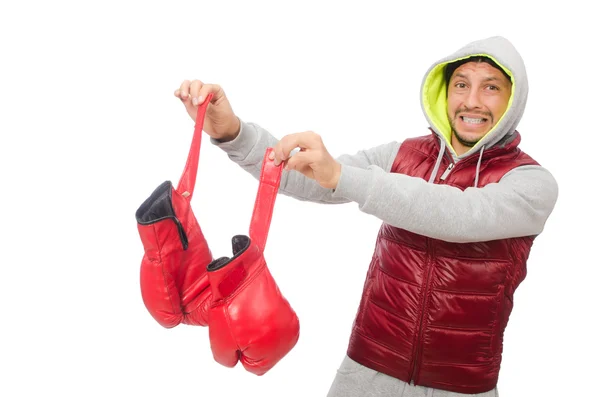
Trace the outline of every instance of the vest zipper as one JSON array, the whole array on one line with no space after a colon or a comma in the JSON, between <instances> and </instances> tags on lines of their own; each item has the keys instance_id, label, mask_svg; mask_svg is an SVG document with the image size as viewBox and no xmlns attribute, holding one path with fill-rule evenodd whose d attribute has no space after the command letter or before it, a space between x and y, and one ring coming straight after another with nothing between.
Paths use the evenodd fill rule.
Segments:
<instances>
[{"instance_id":1,"label":"vest zipper","mask_svg":"<svg viewBox=\"0 0 600 397\"><path fill-rule=\"evenodd\" d=\"M445 180L448 176L450 172L454 167L455 164L452 162L451 162L446 169L440 178L440 180Z\"/></svg>"},{"instance_id":2,"label":"vest zipper","mask_svg":"<svg viewBox=\"0 0 600 397\"><path fill-rule=\"evenodd\" d=\"M427 266L427 272L424 287L425 288L421 305L421 313L419 321L418 335L415 350L412 368L409 379L409 383L414 380L418 371L420 363L420 357L422 353L421 344L423 330L423 326L428 298L429 292L429 287L431 276L433 269L433 256L431 245L431 240L427 237L427 251L428 255ZM445 181L448 176L455 166L456 164L451 161L441 176L439 181Z\"/></svg>"},{"instance_id":3,"label":"vest zipper","mask_svg":"<svg viewBox=\"0 0 600 397\"><path fill-rule=\"evenodd\" d=\"M430 239L427 237L427 250L428 254L426 276L424 287L423 298L421 304L421 312L419 322L418 332L412 368L409 380L409 384L413 381L418 371L421 352L421 342L423 330L423 323L424 321L429 292L429 285L433 268L433 255L431 251Z\"/></svg>"}]
</instances>

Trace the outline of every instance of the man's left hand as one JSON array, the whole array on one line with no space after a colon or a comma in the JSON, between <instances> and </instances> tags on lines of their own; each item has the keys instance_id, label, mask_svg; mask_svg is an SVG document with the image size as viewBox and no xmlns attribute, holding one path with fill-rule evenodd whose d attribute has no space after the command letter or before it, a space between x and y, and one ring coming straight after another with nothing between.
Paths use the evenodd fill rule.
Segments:
<instances>
[{"instance_id":1,"label":"man's left hand","mask_svg":"<svg viewBox=\"0 0 600 397\"><path fill-rule=\"evenodd\" d=\"M341 164L334 159L326 149L320 136L311 131L285 135L274 147L271 157L274 161L275 165L285 162L285 170L295 170L310 178L316 180L323 188L335 189L337 185L341 172ZM290 157L290 153L297 148L301 150Z\"/></svg>"}]
</instances>

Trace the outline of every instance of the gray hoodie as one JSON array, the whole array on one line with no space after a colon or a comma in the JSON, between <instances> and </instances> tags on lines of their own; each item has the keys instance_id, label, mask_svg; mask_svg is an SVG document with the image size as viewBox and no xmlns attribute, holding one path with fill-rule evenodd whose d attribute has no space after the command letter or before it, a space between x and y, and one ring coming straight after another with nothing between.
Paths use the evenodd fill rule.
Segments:
<instances>
[{"instance_id":1,"label":"gray hoodie","mask_svg":"<svg viewBox=\"0 0 600 397\"><path fill-rule=\"evenodd\" d=\"M420 178L390 172L401 142L394 141L351 154L342 155L336 158L341 165L340 179L335 189L325 189L314 181L295 171L283 171L280 193L302 200L328 204L355 202L361 211L370 214L391 225L422 235L451 242L474 242L540 234L553 209L558 195L558 186L550 172L541 166L521 166L507 173L499 182L477 188L477 175L475 186L462 190L452 186L435 184ZM445 149L449 150L456 163L470 156L482 156L483 151L512 138L515 130L524 112L528 91L528 82L523 60L510 42L500 36L471 43L432 65L424 76L421 91L421 105L428 123L440 139L441 145L437 163L431 174L435 175ZM444 64L474 55L486 55L495 60L511 77L513 84L508 108L492 130L467 152L458 157L450 145L450 127L446 114L446 88L443 76ZM225 151L230 159L257 178L260 174L262 160L266 149L275 145L279 140L257 124L242 121L239 135L233 141L221 143L213 139L211 142Z\"/></svg>"}]
</instances>

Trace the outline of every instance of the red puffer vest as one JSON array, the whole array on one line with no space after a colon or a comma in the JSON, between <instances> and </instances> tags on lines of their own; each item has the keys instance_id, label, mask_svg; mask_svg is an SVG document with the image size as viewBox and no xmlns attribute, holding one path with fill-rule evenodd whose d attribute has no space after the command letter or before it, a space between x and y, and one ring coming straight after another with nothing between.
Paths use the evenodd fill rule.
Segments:
<instances>
[{"instance_id":1,"label":"red puffer vest","mask_svg":"<svg viewBox=\"0 0 600 397\"><path fill-rule=\"evenodd\" d=\"M513 293L526 276L526 261L535 236L471 243L452 243L423 236L384 223L379 232L373 257L366 278L362 297L354 324L347 353L350 358L370 368L410 383L461 393L472 394L489 391L496 386L500 368L504 333L513 305ZM409 139L402 143L391 171L429 180L440 149L439 138L433 135ZM511 142L485 150L481 160L478 187L497 182L514 167L539 164L519 149L520 135L516 131ZM474 185L479 153L457 163L444 179L440 177L453 161L446 152L433 183L452 185L463 190Z\"/></svg>"}]
</instances>

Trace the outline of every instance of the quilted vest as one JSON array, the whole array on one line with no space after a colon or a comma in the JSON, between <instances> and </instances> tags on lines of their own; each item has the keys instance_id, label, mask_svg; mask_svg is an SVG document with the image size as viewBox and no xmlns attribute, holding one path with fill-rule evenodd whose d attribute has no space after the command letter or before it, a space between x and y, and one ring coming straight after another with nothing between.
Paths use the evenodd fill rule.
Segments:
<instances>
[{"instance_id":1,"label":"quilted vest","mask_svg":"<svg viewBox=\"0 0 600 397\"><path fill-rule=\"evenodd\" d=\"M453 243L426 237L383 223L379 231L374 252L365 281L362 296L352 330L347 353L349 357L367 367L412 384L468 394L482 393L493 389L497 383L502 356L503 336L513 305L513 293L526 276L526 262L535 236L531 236L473 243ZM391 171L428 180L433 169L440 149L439 138L433 134L410 139L402 143ZM520 135L515 131L512 140L502 146L495 146L483 152L479 172L478 187L497 182L514 167L539 164L519 149ZM453 165L451 156L446 152L433 183L451 185L462 190L474 186L479 152Z\"/></svg>"}]
</instances>

